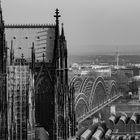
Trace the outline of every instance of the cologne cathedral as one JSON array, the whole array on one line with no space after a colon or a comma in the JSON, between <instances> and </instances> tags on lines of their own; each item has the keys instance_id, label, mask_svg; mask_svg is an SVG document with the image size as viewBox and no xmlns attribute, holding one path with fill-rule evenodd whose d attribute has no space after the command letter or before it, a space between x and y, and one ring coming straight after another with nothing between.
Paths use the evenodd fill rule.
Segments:
<instances>
[{"instance_id":1,"label":"cologne cathedral","mask_svg":"<svg viewBox=\"0 0 140 140\"><path fill-rule=\"evenodd\" d=\"M73 93L72 89L69 89L68 84L68 79L67 54L67 45L64 33L63 23L62 26L61 33L60 35L59 28L59 17L60 17L58 9L56 9L56 15L53 16L56 18L55 33L54 45L53 52L51 58L49 62L45 62L45 59L42 64L38 63L37 65L35 62L35 69L36 73L39 73L35 77L35 88L36 94L35 92L36 98L36 109L35 113L36 119L36 124L39 126L43 126L48 133L50 138L55 140L58 139L67 139L75 133L75 127L74 122L75 118L74 113L74 100Z\"/></svg>"},{"instance_id":2,"label":"cologne cathedral","mask_svg":"<svg viewBox=\"0 0 140 140\"><path fill-rule=\"evenodd\" d=\"M49 28L54 29L54 37L47 37L53 41L53 42L49 47L48 51L42 55L42 61L37 61L37 57L36 50L33 43L31 54L31 62L28 63L34 77L34 93L33 97L34 97L33 103L35 107L34 111L35 121L34 120L35 132L39 128L43 128L46 132L51 140L66 140L70 137L75 135L75 125L74 102L74 94L73 89L68 87L68 72L67 59L68 55L67 48L67 43L65 37L64 31L63 24L62 25L61 34L59 28L59 18L60 16L57 8L55 14L56 21L55 25L47 26ZM10 116L8 116L8 110L7 103L8 105L7 97L9 93L7 93L7 73L6 69L9 64L7 64L7 52L6 41L9 42L5 38L5 31L9 28L16 28L19 30L25 28L30 30L30 28L40 28L41 25L35 26L30 25L30 26L26 25L22 26L12 25L8 26L4 25L2 14L2 10L0 7L0 67L0 122L0 139L8 140L8 134L8 121ZM14 65L14 55L12 46L11 45L10 56L10 64ZM28 118L30 113L27 112L27 121L28 123ZM14 48L13 40L10 40ZM27 131L28 136L28 127L26 127ZM28 103L27 104L27 108L29 108ZM35 133L36 139L38 137ZM26 139L28 139L27 137L26 135ZM44 26L41 27L44 28ZM26 97L29 98L29 96Z\"/></svg>"}]
</instances>

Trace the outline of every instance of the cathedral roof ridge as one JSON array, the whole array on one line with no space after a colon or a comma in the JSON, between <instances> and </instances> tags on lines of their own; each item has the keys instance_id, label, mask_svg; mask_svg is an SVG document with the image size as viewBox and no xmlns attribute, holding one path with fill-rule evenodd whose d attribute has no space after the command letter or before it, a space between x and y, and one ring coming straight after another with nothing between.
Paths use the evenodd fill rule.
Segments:
<instances>
[{"instance_id":1,"label":"cathedral roof ridge","mask_svg":"<svg viewBox=\"0 0 140 140\"><path fill-rule=\"evenodd\" d=\"M5 28L55 28L55 24L40 24L42 23L38 24L39 23L35 24L33 23L29 23L27 24L5 24Z\"/></svg>"}]
</instances>

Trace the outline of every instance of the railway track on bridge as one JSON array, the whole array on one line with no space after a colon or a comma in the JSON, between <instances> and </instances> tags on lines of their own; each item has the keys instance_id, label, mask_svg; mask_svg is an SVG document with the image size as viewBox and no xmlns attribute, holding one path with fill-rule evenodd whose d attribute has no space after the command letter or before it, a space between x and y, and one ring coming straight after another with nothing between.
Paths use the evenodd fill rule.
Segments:
<instances>
[{"instance_id":1,"label":"railway track on bridge","mask_svg":"<svg viewBox=\"0 0 140 140\"><path fill-rule=\"evenodd\" d=\"M102 103L91 110L82 116L78 118L77 117L77 122L80 123L82 122L93 115L94 114L105 107L106 106L108 105L122 96L122 93L118 93L120 94L116 95L110 99L107 100Z\"/></svg>"}]
</instances>

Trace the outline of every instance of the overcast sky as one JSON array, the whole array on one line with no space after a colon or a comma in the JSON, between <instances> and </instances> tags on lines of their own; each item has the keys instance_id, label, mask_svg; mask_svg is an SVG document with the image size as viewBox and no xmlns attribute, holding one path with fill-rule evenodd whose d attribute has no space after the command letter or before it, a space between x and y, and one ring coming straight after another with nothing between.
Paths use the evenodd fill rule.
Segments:
<instances>
[{"instance_id":1,"label":"overcast sky","mask_svg":"<svg viewBox=\"0 0 140 140\"><path fill-rule=\"evenodd\" d=\"M53 16L56 8L59 8L61 16L60 22L64 22L65 33L68 45L68 49L70 53L85 53L94 52L92 53L101 52L114 52L118 46L120 52L136 52L140 54L140 0L2 0L2 6L5 23L54 23L55 21Z\"/></svg>"}]
</instances>

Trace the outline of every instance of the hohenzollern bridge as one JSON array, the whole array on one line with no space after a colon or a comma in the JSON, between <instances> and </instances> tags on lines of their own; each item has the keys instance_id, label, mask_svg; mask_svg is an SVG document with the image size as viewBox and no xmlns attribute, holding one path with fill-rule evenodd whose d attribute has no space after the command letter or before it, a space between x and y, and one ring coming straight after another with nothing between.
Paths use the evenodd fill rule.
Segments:
<instances>
[{"instance_id":1,"label":"hohenzollern bridge","mask_svg":"<svg viewBox=\"0 0 140 140\"><path fill-rule=\"evenodd\" d=\"M102 109L107 105L118 99L121 95L122 96L120 92L118 91L117 90L116 82L113 80L104 80L104 78L100 76L92 77L87 77L75 76L71 79L70 84L70 86L73 86L75 91L75 103L76 119L78 123L80 123L82 122L93 115L97 112Z\"/></svg>"}]
</instances>

